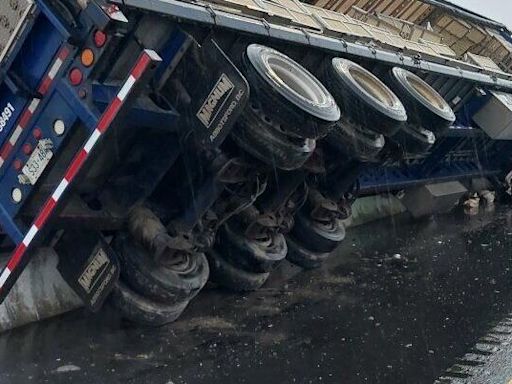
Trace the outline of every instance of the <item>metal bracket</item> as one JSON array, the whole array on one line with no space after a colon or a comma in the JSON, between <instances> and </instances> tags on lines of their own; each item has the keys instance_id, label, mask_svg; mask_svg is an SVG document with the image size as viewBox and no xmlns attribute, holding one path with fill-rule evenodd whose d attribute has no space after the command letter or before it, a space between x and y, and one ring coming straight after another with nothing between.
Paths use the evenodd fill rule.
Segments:
<instances>
[{"instance_id":1,"label":"metal bracket","mask_svg":"<svg viewBox=\"0 0 512 384\"><path fill-rule=\"evenodd\" d=\"M267 20L263 18L262 17L261 21L266 31L268 36L270 36L270 33L271 27Z\"/></svg>"},{"instance_id":2,"label":"metal bracket","mask_svg":"<svg viewBox=\"0 0 512 384\"><path fill-rule=\"evenodd\" d=\"M215 11L211 5L209 3L206 7L206 9L210 14L211 17L213 21L213 24L216 25L217 15Z\"/></svg>"}]
</instances>

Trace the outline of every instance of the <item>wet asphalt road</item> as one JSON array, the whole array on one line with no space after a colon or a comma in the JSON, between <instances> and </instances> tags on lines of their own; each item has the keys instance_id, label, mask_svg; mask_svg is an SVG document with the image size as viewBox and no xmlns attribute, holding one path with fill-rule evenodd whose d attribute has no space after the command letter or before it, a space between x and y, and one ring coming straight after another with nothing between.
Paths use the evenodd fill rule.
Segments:
<instances>
[{"instance_id":1,"label":"wet asphalt road","mask_svg":"<svg viewBox=\"0 0 512 384\"><path fill-rule=\"evenodd\" d=\"M389 220L350 230L344 245L323 269L305 272L288 264L282 265L262 291L245 295L234 294L210 287L193 302L180 320L172 325L158 329L141 329L122 322L109 310L94 316L81 311L26 327L0 336L0 384L21 383L138 383L164 384L235 383L376 383L432 383L487 332L491 324L500 321L512 308L512 212L502 211L473 218L446 217L411 224L407 219ZM507 383L505 375L490 383Z\"/></svg>"}]
</instances>

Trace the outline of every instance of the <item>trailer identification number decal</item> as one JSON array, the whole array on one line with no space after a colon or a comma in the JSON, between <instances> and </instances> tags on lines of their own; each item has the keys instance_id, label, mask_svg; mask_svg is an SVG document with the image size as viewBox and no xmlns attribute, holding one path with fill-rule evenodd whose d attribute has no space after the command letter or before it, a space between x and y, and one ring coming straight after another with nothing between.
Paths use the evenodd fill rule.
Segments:
<instances>
[{"instance_id":1,"label":"trailer identification number decal","mask_svg":"<svg viewBox=\"0 0 512 384\"><path fill-rule=\"evenodd\" d=\"M2 110L0 117L0 132L2 132L9 121L13 115L13 112L15 112L15 109L10 102L9 102L6 107Z\"/></svg>"},{"instance_id":2,"label":"trailer identification number decal","mask_svg":"<svg viewBox=\"0 0 512 384\"><path fill-rule=\"evenodd\" d=\"M206 128L210 128L213 121L214 121L235 88L234 85L227 75L223 73L208 96L196 115Z\"/></svg>"}]
</instances>

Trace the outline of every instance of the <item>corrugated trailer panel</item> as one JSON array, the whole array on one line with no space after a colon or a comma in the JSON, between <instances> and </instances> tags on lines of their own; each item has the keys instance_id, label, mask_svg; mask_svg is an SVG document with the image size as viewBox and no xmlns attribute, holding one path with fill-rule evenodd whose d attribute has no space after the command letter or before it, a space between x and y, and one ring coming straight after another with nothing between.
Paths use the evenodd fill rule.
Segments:
<instances>
[{"instance_id":1,"label":"corrugated trailer panel","mask_svg":"<svg viewBox=\"0 0 512 384\"><path fill-rule=\"evenodd\" d=\"M350 0L348 1L340 1L337 7L335 8L340 12L345 13L349 11L352 6L356 6L360 8L364 8L364 6L369 2L365 0L357 1L359 0Z\"/></svg>"},{"instance_id":2,"label":"corrugated trailer panel","mask_svg":"<svg viewBox=\"0 0 512 384\"><path fill-rule=\"evenodd\" d=\"M456 14L420 0L320 0L316 4L328 9L344 13L363 22L373 25L410 40L427 44L439 54L451 57L462 57L469 52L488 57L498 64L503 71L512 71L512 44L494 27L489 27L484 21L481 26L479 20L461 18ZM418 26L428 20L435 32L428 31L424 26ZM406 26L407 22L415 24L418 28ZM409 44L409 49L416 49L414 44ZM392 17L396 20L385 20ZM433 47L430 43L439 44ZM396 24L401 22L401 27ZM382 41L380 37L376 39Z\"/></svg>"},{"instance_id":3,"label":"corrugated trailer panel","mask_svg":"<svg viewBox=\"0 0 512 384\"><path fill-rule=\"evenodd\" d=\"M422 4L418 7L416 11L412 13L408 19L410 21L416 23L420 22L419 21L425 14L430 13L431 7L430 5L426 4Z\"/></svg>"},{"instance_id":4,"label":"corrugated trailer panel","mask_svg":"<svg viewBox=\"0 0 512 384\"><path fill-rule=\"evenodd\" d=\"M379 5L375 7L375 11L381 13L388 14L398 7L400 2L391 0L383 0Z\"/></svg>"}]
</instances>

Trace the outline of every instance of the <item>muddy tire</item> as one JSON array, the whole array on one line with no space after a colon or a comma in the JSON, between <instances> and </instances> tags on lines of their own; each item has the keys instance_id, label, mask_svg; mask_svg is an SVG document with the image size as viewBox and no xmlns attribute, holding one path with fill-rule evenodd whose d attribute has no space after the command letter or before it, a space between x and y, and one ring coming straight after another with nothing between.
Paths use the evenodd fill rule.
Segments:
<instances>
[{"instance_id":1,"label":"muddy tire","mask_svg":"<svg viewBox=\"0 0 512 384\"><path fill-rule=\"evenodd\" d=\"M119 257L121 268L121 276L130 287L139 294L152 300L170 304L191 299L197 295L207 282L209 275L209 266L205 255L200 253L187 255L180 264L170 267L156 263L151 254L128 235L121 235L115 239L113 245Z\"/></svg>"},{"instance_id":2,"label":"muddy tire","mask_svg":"<svg viewBox=\"0 0 512 384\"><path fill-rule=\"evenodd\" d=\"M312 269L320 267L329 257L331 253L314 252L307 249L302 246L289 236L288 235L287 240L289 251L287 256L287 260L294 264L299 266L305 269Z\"/></svg>"},{"instance_id":3,"label":"muddy tire","mask_svg":"<svg viewBox=\"0 0 512 384\"><path fill-rule=\"evenodd\" d=\"M235 266L222 257L216 250L212 250L207 253L208 260L210 264L211 275L213 281L226 288L236 291L254 291L260 288L266 281L268 279L269 273L261 273L249 272Z\"/></svg>"},{"instance_id":4,"label":"muddy tire","mask_svg":"<svg viewBox=\"0 0 512 384\"><path fill-rule=\"evenodd\" d=\"M414 154L422 154L427 152L435 144L436 140L434 133L421 127L417 126L410 125L403 128L392 138L400 144L407 153Z\"/></svg>"},{"instance_id":5,"label":"muddy tire","mask_svg":"<svg viewBox=\"0 0 512 384\"><path fill-rule=\"evenodd\" d=\"M279 263L285 259L288 250L285 238L281 233L273 235L270 245L261 243L255 240L250 240L234 226L226 223L219 232L218 247L219 252L221 252L223 257L232 264L247 271L259 273L269 272L276 268Z\"/></svg>"},{"instance_id":6,"label":"muddy tire","mask_svg":"<svg viewBox=\"0 0 512 384\"><path fill-rule=\"evenodd\" d=\"M400 98L406 108L410 123L414 125L421 126L425 129L432 131L434 134L439 135L443 133L454 123L456 118L452 109L442 96L426 82L416 75L402 68L396 67L390 71L388 78L388 84Z\"/></svg>"},{"instance_id":7,"label":"muddy tire","mask_svg":"<svg viewBox=\"0 0 512 384\"><path fill-rule=\"evenodd\" d=\"M340 151L349 159L355 159L364 162L372 162L377 160L379 154L385 146L385 139L383 135L372 131L345 119L341 119L335 126L326 138L328 144Z\"/></svg>"},{"instance_id":8,"label":"muddy tire","mask_svg":"<svg viewBox=\"0 0 512 384\"><path fill-rule=\"evenodd\" d=\"M283 132L282 125L275 121L262 111L261 104L254 101L250 101L231 134L233 139L237 144L241 148L261 161L267 164L283 170L292 170L300 168L304 164L314 151L316 147L316 140L307 138L294 137Z\"/></svg>"},{"instance_id":9,"label":"muddy tire","mask_svg":"<svg viewBox=\"0 0 512 384\"><path fill-rule=\"evenodd\" d=\"M302 246L311 251L323 253L328 253L334 250L344 239L346 235L345 227L341 220L337 220L333 223L327 224L320 223L311 219L308 215L303 212L299 212L295 217L295 223L292 229L291 234Z\"/></svg>"},{"instance_id":10,"label":"muddy tire","mask_svg":"<svg viewBox=\"0 0 512 384\"><path fill-rule=\"evenodd\" d=\"M329 84L329 89L345 114L358 124L386 136L392 136L400 129L407 120L407 114L403 105L397 96L378 78L366 69L351 61L340 58L333 58L324 64L321 77L325 84Z\"/></svg>"},{"instance_id":11,"label":"muddy tire","mask_svg":"<svg viewBox=\"0 0 512 384\"><path fill-rule=\"evenodd\" d=\"M243 60L245 73L251 87L251 92L254 98L261 101L263 110L277 122L288 126L298 135L302 137L313 138L323 137L340 117L340 111L333 97L320 81L302 66L287 56L271 48L256 44L252 44L247 47Z\"/></svg>"},{"instance_id":12,"label":"muddy tire","mask_svg":"<svg viewBox=\"0 0 512 384\"><path fill-rule=\"evenodd\" d=\"M115 308L121 313L122 317L130 321L138 324L156 327L170 323L176 320L182 313L188 304L188 300L169 305L153 301L140 295L135 292L120 280L115 286L111 294L110 301Z\"/></svg>"}]
</instances>

